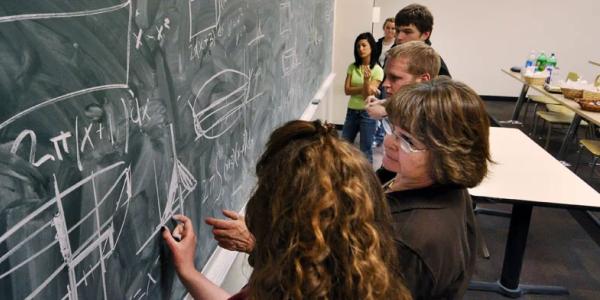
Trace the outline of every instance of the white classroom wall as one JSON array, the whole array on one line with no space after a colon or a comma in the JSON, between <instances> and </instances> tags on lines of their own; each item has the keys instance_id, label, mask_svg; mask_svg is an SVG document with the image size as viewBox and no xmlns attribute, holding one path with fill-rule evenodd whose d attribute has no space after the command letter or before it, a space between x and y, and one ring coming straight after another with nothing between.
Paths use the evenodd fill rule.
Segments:
<instances>
[{"instance_id":1,"label":"white classroom wall","mask_svg":"<svg viewBox=\"0 0 600 300\"><path fill-rule=\"evenodd\" d=\"M336 75L331 88L332 97L325 103L326 116L329 121L336 124L343 124L346 112L347 103L350 96L345 96L343 87L346 76L346 71L349 64L354 61L353 50L353 44L355 39L358 34L366 31L370 32L372 24L371 20L372 1L362 0L336 0L335 9L333 52L333 71Z\"/></svg>"},{"instance_id":2,"label":"white classroom wall","mask_svg":"<svg viewBox=\"0 0 600 300\"><path fill-rule=\"evenodd\" d=\"M600 67L589 64L588 60L600 60L600 27L597 22L597 17L600 11L600 0L530 0L526 1L518 0L489 1L483 0L464 0L452 1L430 0L401 1L397 0L374 0L375 6L381 7L381 22L387 17L393 17L398 10L411 3L418 3L427 6L434 14L434 28L431 40L435 49L439 52L446 62L453 77L466 83L475 89L480 95L503 96L517 96L520 90L518 82L502 73L500 69L522 64L528 56L530 50L541 50L558 53L558 64L563 75L568 71L575 71L590 81L600 72ZM343 82L347 65L352 61L351 47L355 36L359 33L371 29L370 7L374 5L372 0L337 0L334 46L334 70L338 76L332 87L334 94L327 116L333 122L339 124L343 123L348 97L343 94ZM374 36L378 38L382 36L382 23L375 23L374 28Z\"/></svg>"}]
</instances>

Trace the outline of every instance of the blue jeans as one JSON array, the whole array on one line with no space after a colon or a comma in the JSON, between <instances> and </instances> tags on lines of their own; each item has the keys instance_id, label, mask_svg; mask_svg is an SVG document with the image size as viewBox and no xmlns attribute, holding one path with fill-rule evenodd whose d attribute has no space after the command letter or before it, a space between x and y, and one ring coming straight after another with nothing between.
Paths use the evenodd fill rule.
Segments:
<instances>
[{"instance_id":1,"label":"blue jeans","mask_svg":"<svg viewBox=\"0 0 600 300\"><path fill-rule=\"evenodd\" d=\"M374 143L378 146L382 144L383 142L385 133L382 125L380 121L377 121L376 130L374 136Z\"/></svg>"},{"instance_id":2,"label":"blue jeans","mask_svg":"<svg viewBox=\"0 0 600 300\"><path fill-rule=\"evenodd\" d=\"M342 137L353 144L357 134L360 132L360 149L365 155L370 162L372 162L373 151L372 150L372 145L377 122L375 119L370 118L365 110L361 110L347 109L347 112L342 132Z\"/></svg>"},{"instance_id":3,"label":"blue jeans","mask_svg":"<svg viewBox=\"0 0 600 300\"><path fill-rule=\"evenodd\" d=\"M380 146L383 142L385 133L382 125L380 121L378 121L374 139L376 144ZM380 93L381 94L377 97L380 99L386 99L387 95L384 88L380 85L379 89Z\"/></svg>"}]
</instances>

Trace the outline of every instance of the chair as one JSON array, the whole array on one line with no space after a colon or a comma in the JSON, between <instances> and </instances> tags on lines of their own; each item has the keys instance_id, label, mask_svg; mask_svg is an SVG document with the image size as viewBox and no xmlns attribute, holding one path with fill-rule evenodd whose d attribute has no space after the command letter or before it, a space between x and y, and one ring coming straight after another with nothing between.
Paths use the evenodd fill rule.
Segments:
<instances>
[{"instance_id":1,"label":"chair","mask_svg":"<svg viewBox=\"0 0 600 300\"><path fill-rule=\"evenodd\" d=\"M558 102L547 96L543 95L529 95L523 117L523 119L524 123L527 117L528 111L528 110L530 102L534 102L533 117L533 121L535 121L535 114L540 103L541 104L548 104L559 105L559 102Z\"/></svg>"},{"instance_id":2,"label":"chair","mask_svg":"<svg viewBox=\"0 0 600 300\"><path fill-rule=\"evenodd\" d=\"M548 111L537 111L532 133L535 137L538 121L541 118L547 125L547 130L545 143L543 148L547 149L549 144L550 136L551 136L554 125L569 125L573 119L573 116L566 114L558 112Z\"/></svg>"},{"instance_id":3,"label":"chair","mask_svg":"<svg viewBox=\"0 0 600 300\"><path fill-rule=\"evenodd\" d=\"M546 107L549 111L536 111L536 116L534 120L534 125L531 134L535 136L537 129L538 120L541 119L547 124L548 128L546 134L546 138L544 148L547 149L549 145L550 137L552 133L553 128L555 125L564 126L569 126L574 118L575 114L574 112L560 104L557 105L553 104L547 104ZM583 120L580 124L582 126L586 126L589 124Z\"/></svg>"},{"instance_id":4,"label":"chair","mask_svg":"<svg viewBox=\"0 0 600 300\"><path fill-rule=\"evenodd\" d=\"M597 140L583 139L581 140L580 141L580 147L577 153L577 161L575 166L574 171L576 174L580 162L582 149L586 148L585 149L592 154L593 158L591 168L590 174L590 178L594 177L593 176L594 169L598 160L600 157L600 141Z\"/></svg>"}]
</instances>

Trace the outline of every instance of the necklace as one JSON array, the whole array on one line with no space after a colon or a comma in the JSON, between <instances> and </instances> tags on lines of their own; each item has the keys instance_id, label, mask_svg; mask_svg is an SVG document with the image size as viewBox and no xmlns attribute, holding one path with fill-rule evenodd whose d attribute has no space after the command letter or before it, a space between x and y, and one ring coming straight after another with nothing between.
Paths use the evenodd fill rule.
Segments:
<instances>
[{"instance_id":1,"label":"necklace","mask_svg":"<svg viewBox=\"0 0 600 300\"><path fill-rule=\"evenodd\" d=\"M395 181L395 178L394 178L390 180L383 185L384 192L392 192L392 187Z\"/></svg>"}]
</instances>

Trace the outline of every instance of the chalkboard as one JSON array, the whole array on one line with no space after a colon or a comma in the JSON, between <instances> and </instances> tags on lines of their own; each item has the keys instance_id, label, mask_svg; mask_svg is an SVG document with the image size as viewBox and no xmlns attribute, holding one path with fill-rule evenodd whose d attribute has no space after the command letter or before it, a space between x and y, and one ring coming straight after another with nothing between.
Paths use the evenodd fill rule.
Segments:
<instances>
[{"instance_id":1,"label":"chalkboard","mask_svg":"<svg viewBox=\"0 0 600 300\"><path fill-rule=\"evenodd\" d=\"M271 131L285 121L299 117L331 69L333 0L1 0L0 12L0 299L181 299L185 292L173 271L168 252L160 236L160 228L176 213L184 213L194 220L199 239L196 265L200 268L217 246L209 230L203 223L205 216L220 216L222 208L241 210L252 191L254 165Z\"/></svg>"}]
</instances>

